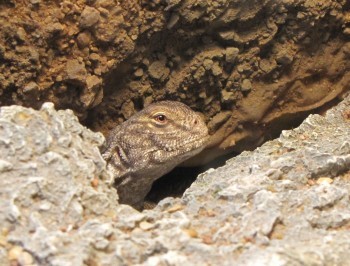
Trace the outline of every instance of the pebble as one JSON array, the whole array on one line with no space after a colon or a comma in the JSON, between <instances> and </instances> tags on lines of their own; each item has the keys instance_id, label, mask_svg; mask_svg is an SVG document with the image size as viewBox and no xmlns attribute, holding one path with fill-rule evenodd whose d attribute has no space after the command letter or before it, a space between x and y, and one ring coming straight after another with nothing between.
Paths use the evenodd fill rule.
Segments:
<instances>
[{"instance_id":1,"label":"pebble","mask_svg":"<svg viewBox=\"0 0 350 266\"><path fill-rule=\"evenodd\" d=\"M66 64L66 69L67 77L65 77L69 80L74 80L78 81L82 83L85 83L86 75L87 73L84 64L75 59L71 59L73 60L68 60Z\"/></svg>"},{"instance_id":2,"label":"pebble","mask_svg":"<svg viewBox=\"0 0 350 266\"><path fill-rule=\"evenodd\" d=\"M79 48L83 48L88 47L91 41L91 34L89 32L85 31L81 33L77 36L77 43L79 47Z\"/></svg>"},{"instance_id":3,"label":"pebble","mask_svg":"<svg viewBox=\"0 0 350 266\"><path fill-rule=\"evenodd\" d=\"M225 53L226 57L226 61L230 63L234 63L236 59L239 52L239 49L235 47L228 47L227 49L226 47Z\"/></svg>"},{"instance_id":4,"label":"pebble","mask_svg":"<svg viewBox=\"0 0 350 266\"><path fill-rule=\"evenodd\" d=\"M349 36L350 34L350 28L345 28L343 31L344 34Z\"/></svg>"},{"instance_id":5,"label":"pebble","mask_svg":"<svg viewBox=\"0 0 350 266\"><path fill-rule=\"evenodd\" d=\"M101 57L96 53L91 53L89 57L91 61L95 61L96 62L101 60Z\"/></svg>"},{"instance_id":6,"label":"pebble","mask_svg":"<svg viewBox=\"0 0 350 266\"><path fill-rule=\"evenodd\" d=\"M39 88L37 83L32 81L30 82L24 86L23 91L25 93L32 92L30 91L38 90L38 88Z\"/></svg>"},{"instance_id":7,"label":"pebble","mask_svg":"<svg viewBox=\"0 0 350 266\"><path fill-rule=\"evenodd\" d=\"M148 223L150 222L143 221L141 222L140 222L139 226L142 230L147 231L153 228L154 228L154 224Z\"/></svg>"},{"instance_id":8,"label":"pebble","mask_svg":"<svg viewBox=\"0 0 350 266\"><path fill-rule=\"evenodd\" d=\"M251 91L252 87L251 81L248 79L244 79L241 86L241 90L244 92L248 92Z\"/></svg>"},{"instance_id":9,"label":"pebble","mask_svg":"<svg viewBox=\"0 0 350 266\"><path fill-rule=\"evenodd\" d=\"M195 229L191 228L189 229L183 229L184 232L192 238L198 238L198 233Z\"/></svg>"},{"instance_id":10,"label":"pebble","mask_svg":"<svg viewBox=\"0 0 350 266\"><path fill-rule=\"evenodd\" d=\"M98 250L103 250L107 249L109 245L109 241L106 239L101 239L97 240L97 241L93 243L94 247Z\"/></svg>"},{"instance_id":11,"label":"pebble","mask_svg":"<svg viewBox=\"0 0 350 266\"><path fill-rule=\"evenodd\" d=\"M213 60L209 59L205 59L203 62L203 65L206 70L210 70L212 67L214 63Z\"/></svg>"},{"instance_id":12,"label":"pebble","mask_svg":"<svg viewBox=\"0 0 350 266\"><path fill-rule=\"evenodd\" d=\"M173 28L177 23L178 22L180 17L179 16L178 14L174 13L170 18L168 22L167 27L169 29Z\"/></svg>"},{"instance_id":13,"label":"pebble","mask_svg":"<svg viewBox=\"0 0 350 266\"><path fill-rule=\"evenodd\" d=\"M96 9L92 7L86 6L83 11L80 18L80 27L83 28L87 28L91 27L99 22L100 18L100 12Z\"/></svg>"},{"instance_id":14,"label":"pebble","mask_svg":"<svg viewBox=\"0 0 350 266\"><path fill-rule=\"evenodd\" d=\"M17 38L21 41L25 41L26 37L26 33L24 29L21 27L20 26L17 30L16 34Z\"/></svg>"},{"instance_id":15,"label":"pebble","mask_svg":"<svg viewBox=\"0 0 350 266\"><path fill-rule=\"evenodd\" d=\"M164 81L169 75L170 73L169 67L168 69L163 62L159 61L155 61L150 65L148 70L150 77L156 80Z\"/></svg>"},{"instance_id":16,"label":"pebble","mask_svg":"<svg viewBox=\"0 0 350 266\"><path fill-rule=\"evenodd\" d=\"M22 252L18 258L18 260L17 260L19 264L20 265L24 265L26 266L33 265L34 261L34 260L31 254L25 251L23 252Z\"/></svg>"},{"instance_id":17,"label":"pebble","mask_svg":"<svg viewBox=\"0 0 350 266\"><path fill-rule=\"evenodd\" d=\"M138 68L134 73L135 77L139 77L138 78L142 77L144 73L142 68Z\"/></svg>"},{"instance_id":18,"label":"pebble","mask_svg":"<svg viewBox=\"0 0 350 266\"><path fill-rule=\"evenodd\" d=\"M23 251L23 248L19 246L15 246L9 250L8 254L8 258L10 261L13 260L17 260L20 255Z\"/></svg>"},{"instance_id":19,"label":"pebble","mask_svg":"<svg viewBox=\"0 0 350 266\"><path fill-rule=\"evenodd\" d=\"M287 51L281 51L281 52L277 54L276 62L279 64L284 65L290 64L293 60L293 56Z\"/></svg>"},{"instance_id":20,"label":"pebble","mask_svg":"<svg viewBox=\"0 0 350 266\"><path fill-rule=\"evenodd\" d=\"M135 110L134 103L131 101L126 101L122 106L121 111L125 119L127 119L131 117L135 112Z\"/></svg>"},{"instance_id":21,"label":"pebble","mask_svg":"<svg viewBox=\"0 0 350 266\"><path fill-rule=\"evenodd\" d=\"M92 90L94 88L98 87L102 82L102 81L99 77L95 75L90 75L92 76L88 76L86 80L86 83L88 90Z\"/></svg>"},{"instance_id":22,"label":"pebble","mask_svg":"<svg viewBox=\"0 0 350 266\"><path fill-rule=\"evenodd\" d=\"M275 60L272 60L270 61L266 59L262 59L259 63L259 68L266 73L269 73L274 70L277 66L277 64Z\"/></svg>"},{"instance_id":23,"label":"pebble","mask_svg":"<svg viewBox=\"0 0 350 266\"><path fill-rule=\"evenodd\" d=\"M221 92L222 100L226 102L229 102L234 101L234 97L233 92L225 90L222 90Z\"/></svg>"},{"instance_id":24,"label":"pebble","mask_svg":"<svg viewBox=\"0 0 350 266\"><path fill-rule=\"evenodd\" d=\"M320 185L321 184L329 184L333 183L333 179L332 178L324 177L320 177L322 178L318 178L316 182L316 183Z\"/></svg>"},{"instance_id":25,"label":"pebble","mask_svg":"<svg viewBox=\"0 0 350 266\"><path fill-rule=\"evenodd\" d=\"M15 265L33 265L34 261L34 260L33 256L29 253L23 250L23 248L19 246L15 246L9 250L8 255L8 260L14 262L14 260L17 264Z\"/></svg>"},{"instance_id":26,"label":"pebble","mask_svg":"<svg viewBox=\"0 0 350 266\"><path fill-rule=\"evenodd\" d=\"M211 69L214 76L220 76L223 72L221 68L217 62L215 63L214 63Z\"/></svg>"},{"instance_id":27,"label":"pebble","mask_svg":"<svg viewBox=\"0 0 350 266\"><path fill-rule=\"evenodd\" d=\"M63 31L64 30L64 26L61 23L57 22L55 23L49 24L46 28L47 32L51 33L52 34L58 33Z\"/></svg>"}]
</instances>

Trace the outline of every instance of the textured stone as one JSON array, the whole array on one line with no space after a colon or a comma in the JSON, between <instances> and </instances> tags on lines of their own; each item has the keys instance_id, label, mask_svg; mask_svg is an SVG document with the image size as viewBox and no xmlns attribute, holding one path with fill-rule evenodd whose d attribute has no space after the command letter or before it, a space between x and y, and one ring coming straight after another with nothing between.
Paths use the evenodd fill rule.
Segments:
<instances>
[{"instance_id":1,"label":"textured stone","mask_svg":"<svg viewBox=\"0 0 350 266\"><path fill-rule=\"evenodd\" d=\"M77 60L74 59L72 60L67 61L66 66L66 79L72 82L75 82L79 84L85 84L85 80L87 75L87 72L84 63L81 63Z\"/></svg>"},{"instance_id":2,"label":"textured stone","mask_svg":"<svg viewBox=\"0 0 350 266\"><path fill-rule=\"evenodd\" d=\"M94 8L92 7L86 6L83 11L81 15L80 22L80 27L83 28L88 28L96 24L100 19L100 12Z\"/></svg>"},{"instance_id":3,"label":"textured stone","mask_svg":"<svg viewBox=\"0 0 350 266\"><path fill-rule=\"evenodd\" d=\"M24 262L40 265L82 265L88 262L98 265L306 265L347 265L350 246L350 233L348 229L350 221L350 160L350 122L349 118L350 96L344 101L323 116L311 115L296 129L283 132L279 138L269 142L252 152L244 152L240 155L227 161L226 165L217 169L211 169L199 176L197 180L186 192L182 199L167 198L161 201L155 209L140 213L128 206L118 204L116 192L109 185L109 176L105 169L105 164L97 149L103 142L103 137L84 128L70 111L55 111L51 104L46 104L38 111L16 106L1 108L0 117L0 225L0 264L5 265ZM91 185L96 177L99 181L97 187ZM316 182L322 179L328 182Z\"/></svg>"},{"instance_id":4,"label":"textured stone","mask_svg":"<svg viewBox=\"0 0 350 266\"><path fill-rule=\"evenodd\" d=\"M166 67L164 63L164 62L159 61L155 61L150 65L148 70L150 77L156 80L163 81L169 76L170 72L169 68Z\"/></svg>"},{"instance_id":5,"label":"textured stone","mask_svg":"<svg viewBox=\"0 0 350 266\"><path fill-rule=\"evenodd\" d=\"M72 108L83 123L89 124L94 131L101 131L106 137L110 129L125 121L123 105L126 100L136 103L137 110L156 100L177 100L202 113L206 123L220 113L231 111L231 116L217 128L212 128L210 157L217 157L228 151L240 152L244 149L250 149L260 144L260 140L277 134L283 121L300 121L301 117L326 106L348 88L350 78L348 5L346 0L292 1L251 0L243 1L224 0L204 1L192 0L118 1L114 0L58 1L8 1L1 1L0 16L0 106L23 105L37 109L46 101L53 101L58 108ZM91 84L85 82L88 76L97 75L101 80L90 93ZM250 79L252 90L244 92L240 89L244 79ZM208 158L203 152L196 158L197 163ZM255 112L247 111L249 105ZM260 130L250 130L256 126Z\"/></svg>"},{"instance_id":6,"label":"textured stone","mask_svg":"<svg viewBox=\"0 0 350 266\"><path fill-rule=\"evenodd\" d=\"M81 33L77 36L77 43L80 48L84 48L89 46L92 37L90 32L86 31L85 31Z\"/></svg>"},{"instance_id":7,"label":"textured stone","mask_svg":"<svg viewBox=\"0 0 350 266\"><path fill-rule=\"evenodd\" d=\"M236 59L238 54L239 54L239 49L235 47L228 47L227 49L226 47L225 53L227 62L232 63L234 63Z\"/></svg>"},{"instance_id":8,"label":"textured stone","mask_svg":"<svg viewBox=\"0 0 350 266\"><path fill-rule=\"evenodd\" d=\"M248 92L252 89L252 85L250 80L248 79L244 79L241 86L241 90L244 92Z\"/></svg>"}]
</instances>

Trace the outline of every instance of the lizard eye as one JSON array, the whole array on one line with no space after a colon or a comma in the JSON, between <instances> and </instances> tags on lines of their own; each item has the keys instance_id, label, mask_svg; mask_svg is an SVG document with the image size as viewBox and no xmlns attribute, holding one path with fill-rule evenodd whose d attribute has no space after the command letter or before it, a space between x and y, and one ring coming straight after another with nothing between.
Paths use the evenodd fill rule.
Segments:
<instances>
[{"instance_id":1,"label":"lizard eye","mask_svg":"<svg viewBox=\"0 0 350 266\"><path fill-rule=\"evenodd\" d=\"M156 114L153 118L156 122L160 124L164 124L166 123L168 119L167 118L164 114Z\"/></svg>"}]
</instances>

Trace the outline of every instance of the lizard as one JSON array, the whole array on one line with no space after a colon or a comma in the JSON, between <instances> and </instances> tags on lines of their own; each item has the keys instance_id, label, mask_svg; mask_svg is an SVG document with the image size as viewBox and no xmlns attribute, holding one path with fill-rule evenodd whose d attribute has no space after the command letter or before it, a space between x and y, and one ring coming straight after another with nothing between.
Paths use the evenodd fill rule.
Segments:
<instances>
[{"instance_id":1,"label":"lizard","mask_svg":"<svg viewBox=\"0 0 350 266\"><path fill-rule=\"evenodd\" d=\"M169 172L178 165L187 159L197 154L204 149L209 138L208 129L201 116L186 105L180 102L172 101L160 101L149 105L139 112L130 117L129 119L112 129L106 140L105 148L102 152L102 156L107 163L107 169L112 173L114 182L119 198L119 203L123 204L127 204L137 209L142 209L144 199L150 190L154 181Z\"/></svg>"}]
</instances>

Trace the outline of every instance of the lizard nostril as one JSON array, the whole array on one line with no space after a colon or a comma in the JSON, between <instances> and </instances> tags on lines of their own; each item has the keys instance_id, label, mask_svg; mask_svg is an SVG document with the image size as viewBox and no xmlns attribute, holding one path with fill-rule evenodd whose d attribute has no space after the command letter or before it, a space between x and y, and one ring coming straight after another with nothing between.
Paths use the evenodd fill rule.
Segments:
<instances>
[{"instance_id":1,"label":"lizard nostril","mask_svg":"<svg viewBox=\"0 0 350 266\"><path fill-rule=\"evenodd\" d=\"M207 132L207 128L202 122L202 118L188 107L184 107L182 103L167 101L153 104L147 107L142 111L111 131L111 136L107 141L107 152L103 153L104 158L113 157L108 162L108 167L111 169L119 198L120 203L128 204L138 209L142 209L144 200L151 188L154 181L173 169L175 165L200 152L206 145L203 132ZM161 127L151 127L155 130L149 130L148 121ZM146 143L146 145L136 145L139 143ZM169 139L165 138L169 133ZM184 138L186 135L190 139ZM153 152L158 150L163 152ZM164 128L163 125L169 125Z\"/></svg>"}]
</instances>

